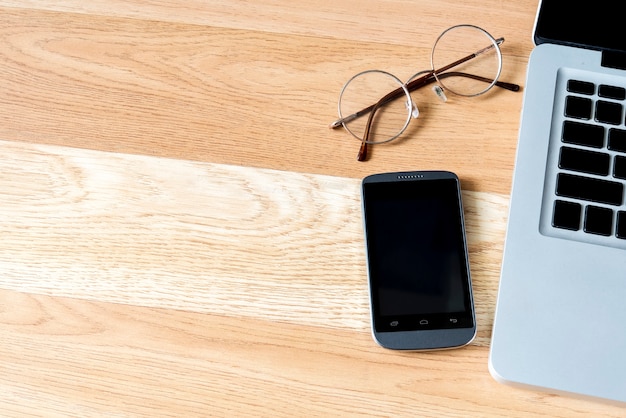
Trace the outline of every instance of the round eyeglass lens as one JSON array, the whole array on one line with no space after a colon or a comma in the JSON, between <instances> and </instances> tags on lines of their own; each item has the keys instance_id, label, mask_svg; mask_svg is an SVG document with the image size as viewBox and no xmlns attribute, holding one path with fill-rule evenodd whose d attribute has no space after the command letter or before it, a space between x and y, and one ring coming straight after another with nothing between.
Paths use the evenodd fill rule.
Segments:
<instances>
[{"instance_id":1,"label":"round eyeglass lens","mask_svg":"<svg viewBox=\"0 0 626 418\"><path fill-rule=\"evenodd\" d=\"M431 55L431 64L438 82L446 90L461 96L476 96L488 91L496 82L499 77L502 66L502 57L497 41L486 31L476 26L470 25L458 25L448 29L441 34L435 43ZM458 63L445 71L438 72L454 63Z\"/></svg>"},{"instance_id":2,"label":"round eyeglass lens","mask_svg":"<svg viewBox=\"0 0 626 418\"><path fill-rule=\"evenodd\" d=\"M339 97L338 108L339 116L343 121L343 127L356 138L363 141L367 123L370 116L372 105L377 103L389 93L395 90L402 89L405 97L389 101L376 109L372 122L368 138L366 142L370 144L388 142L398 137L407 127L411 119L412 103L409 93L404 84L395 76L387 72L376 70L368 70L360 73L351 78L344 86Z\"/></svg>"}]
</instances>

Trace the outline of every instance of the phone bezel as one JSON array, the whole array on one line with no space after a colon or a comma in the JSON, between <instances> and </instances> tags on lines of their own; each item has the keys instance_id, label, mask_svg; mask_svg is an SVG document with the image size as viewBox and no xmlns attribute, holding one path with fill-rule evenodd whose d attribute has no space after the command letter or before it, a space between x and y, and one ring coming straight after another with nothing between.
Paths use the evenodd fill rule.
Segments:
<instances>
[{"instance_id":1,"label":"phone bezel","mask_svg":"<svg viewBox=\"0 0 626 418\"><path fill-rule=\"evenodd\" d=\"M385 173L370 175L363 179L361 187L362 212L365 237L366 257L372 334L375 341L383 347L391 349L416 351L455 348L469 344L475 337L477 328L475 315L465 228L464 215L459 178L454 173L447 171L415 171L411 172L401 172ZM407 185L406 189L411 190L416 186L411 182L429 182L447 180L453 180L456 184L454 197L457 202L461 228L462 250L465 267L464 297L469 311L465 316L463 327L450 327L440 320L438 324L430 323L424 326L417 326L413 329L409 330L385 331L377 330L375 324L376 318L381 317L376 310L376 304L374 300L374 294L369 246L368 241L368 215L366 209L366 188L368 184L377 183L394 183L397 187L400 182ZM445 321L445 314L425 314L422 316L431 318L441 316Z\"/></svg>"}]
</instances>

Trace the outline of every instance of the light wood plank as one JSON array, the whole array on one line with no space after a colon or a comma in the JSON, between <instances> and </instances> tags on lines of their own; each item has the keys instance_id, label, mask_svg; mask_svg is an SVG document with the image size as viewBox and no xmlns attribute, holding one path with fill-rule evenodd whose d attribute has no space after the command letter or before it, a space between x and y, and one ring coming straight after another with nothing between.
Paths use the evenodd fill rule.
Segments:
<instances>
[{"instance_id":1,"label":"light wood plank","mask_svg":"<svg viewBox=\"0 0 626 418\"><path fill-rule=\"evenodd\" d=\"M591 407L596 415L620 416L622 409L573 399L514 389L498 384L485 373L487 348L474 346L458 350L417 354L388 351L376 346L367 332L296 325L259 319L229 317L26 294L0 290L0 367L3 377L0 384L0 410L3 416L28 416L44 410L46 416L80 417L89 416L149 416L153 417L196 416L428 416L556 416L583 417Z\"/></svg>"},{"instance_id":2,"label":"light wood plank","mask_svg":"<svg viewBox=\"0 0 626 418\"><path fill-rule=\"evenodd\" d=\"M523 40L528 53L531 47L526 26L531 25L538 0L527 0L504 3L498 0L485 0L478 2L439 1L433 2L402 0L350 0L338 2L331 0L318 0L314 2L285 2L277 0L250 3L244 0L220 0L214 1L188 0L182 8L180 2L173 0L93 0L89 2L74 0L39 1L35 0L0 0L0 5L13 8L76 13L97 16L106 16L179 23L276 33L326 37L330 36L341 39L385 43L415 47L417 39L429 35L434 42L434 36L453 24L462 23L478 24L490 30Z\"/></svg>"},{"instance_id":3,"label":"light wood plank","mask_svg":"<svg viewBox=\"0 0 626 418\"><path fill-rule=\"evenodd\" d=\"M17 291L225 315L253 317L308 325L365 330L369 327L367 290L361 220L359 180L298 173L20 143L1 142L0 161L2 201L0 217L11 221L3 224L0 251L13 257L0 259L0 286ZM470 252L481 332L477 344L487 345L490 332L507 206L506 196L464 191Z\"/></svg>"},{"instance_id":4,"label":"light wood plank","mask_svg":"<svg viewBox=\"0 0 626 418\"><path fill-rule=\"evenodd\" d=\"M427 90L415 93L422 114L400 141L373 148L369 162L356 162L357 142L343 131L331 131L326 127L336 116L336 102L342 84L357 71L380 67L408 79L414 72L428 65L430 45L439 29L409 50L406 46L306 36L138 20L31 10L6 8L0 15L0 29L3 88L0 92L0 112L12 123L0 125L0 138L120 152L172 157L358 178L374 172L421 169L450 169L468 180L468 190L508 193L522 94L500 91L477 99L453 98L443 105ZM507 53L504 77L522 84L525 58L516 57L519 40L512 39Z\"/></svg>"}]
</instances>

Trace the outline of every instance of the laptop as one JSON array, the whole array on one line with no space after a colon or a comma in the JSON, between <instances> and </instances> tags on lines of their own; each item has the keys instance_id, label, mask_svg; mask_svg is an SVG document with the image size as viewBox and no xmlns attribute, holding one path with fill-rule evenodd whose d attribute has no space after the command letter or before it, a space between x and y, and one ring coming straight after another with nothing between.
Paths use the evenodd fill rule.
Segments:
<instances>
[{"instance_id":1,"label":"laptop","mask_svg":"<svg viewBox=\"0 0 626 418\"><path fill-rule=\"evenodd\" d=\"M626 37L622 32L623 25L622 2L598 0L589 3L560 0L542 0L539 5L534 31L535 46L529 60L499 289L489 359L489 369L495 380L519 386L609 401L626 406L626 98Z\"/></svg>"}]
</instances>

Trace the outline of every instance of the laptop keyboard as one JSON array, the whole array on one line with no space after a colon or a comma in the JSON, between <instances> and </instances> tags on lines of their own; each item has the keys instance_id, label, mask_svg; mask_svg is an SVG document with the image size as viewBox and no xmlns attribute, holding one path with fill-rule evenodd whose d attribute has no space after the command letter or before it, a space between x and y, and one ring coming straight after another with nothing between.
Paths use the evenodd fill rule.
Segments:
<instances>
[{"instance_id":1,"label":"laptop keyboard","mask_svg":"<svg viewBox=\"0 0 626 418\"><path fill-rule=\"evenodd\" d=\"M626 106L626 86L596 83L581 79L568 79L560 84L565 88L562 112L563 116L560 128L558 146L552 148L552 161L559 166L553 171L548 171L552 174L551 221L551 226L559 230L576 232L578 239L582 239L586 235L594 236L594 242L622 247L626 246L626 207L623 202L626 191L626 117L624 110Z\"/></svg>"}]
</instances>

